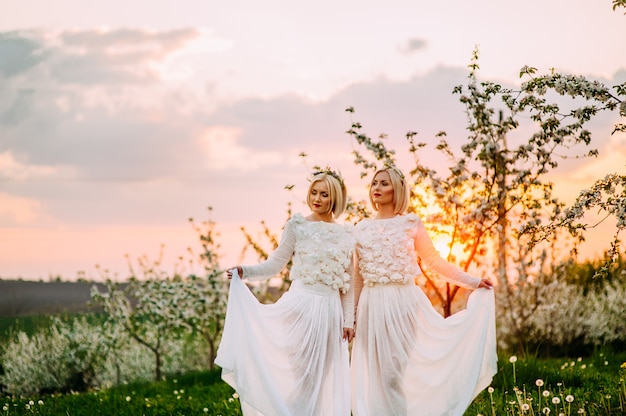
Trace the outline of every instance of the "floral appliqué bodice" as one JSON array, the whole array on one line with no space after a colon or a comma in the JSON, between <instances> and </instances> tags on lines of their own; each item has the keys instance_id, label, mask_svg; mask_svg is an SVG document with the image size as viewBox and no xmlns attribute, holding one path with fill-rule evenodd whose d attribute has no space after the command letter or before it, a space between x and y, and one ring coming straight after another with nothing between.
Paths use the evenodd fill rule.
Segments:
<instances>
[{"instance_id":1,"label":"floral appliqu\u00e9 bodice","mask_svg":"<svg viewBox=\"0 0 626 416\"><path fill-rule=\"evenodd\" d=\"M307 284L319 282L339 290L343 293L347 293L350 287L352 260L355 244L352 226L323 222L308 221L300 214L294 214L290 220L286 223L279 246L268 258L265 262L255 266L244 266L244 277L258 276L262 277L278 274L291 258L293 262L290 271L290 280L301 280Z\"/></svg>"},{"instance_id":2,"label":"floral appliqu\u00e9 bodice","mask_svg":"<svg viewBox=\"0 0 626 416\"><path fill-rule=\"evenodd\" d=\"M464 272L442 259L433 244L420 218L414 214L408 214L386 219L364 219L355 226L356 250L359 261L359 272L365 286L372 286L379 284L397 283L401 284L414 283L414 278L422 273L417 261L419 257L425 265L439 273L443 279L463 287L476 288L480 282L479 278L474 277Z\"/></svg>"},{"instance_id":3,"label":"floral appliqu\u00e9 bodice","mask_svg":"<svg viewBox=\"0 0 626 416\"><path fill-rule=\"evenodd\" d=\"M417 257L414 244L414 240L416 228L413 218L405 221L403 216L394 218L378 220L370 219L363 220L357 224L355 236L357 241L356 248L359 260L359 270L365 286L372 286L377 283L382 284L391 283L408 283L422 272L417 263Z\"/></svg>"}]
</instances>

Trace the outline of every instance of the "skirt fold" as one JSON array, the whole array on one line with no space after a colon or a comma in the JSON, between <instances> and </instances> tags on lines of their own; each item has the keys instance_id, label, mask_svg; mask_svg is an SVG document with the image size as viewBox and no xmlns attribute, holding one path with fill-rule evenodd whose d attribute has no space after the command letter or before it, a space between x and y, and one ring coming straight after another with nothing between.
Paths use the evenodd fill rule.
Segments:
<instances>
[{"instance_id":1,"label":"skirt fold","mask_svg":"<svg viewBox=\"0 0 626 416\"><path fill-rule=\"evenodd\" d=\"M445 319L435 310L427 297L419 287L411 285L378 285L364 288L359 301L355 343L353 347L351 369L352 373L353 415L358 416L371 416L378 415L461 416L478 393L488 386L497 370L495 327L495 301L493 291L482 289L475 290L469 297L467 308Z\"/></svg>"},{"instance_id":2,"label":"skirt fold","mask_svg":"<svg viewBox=\"0 0 626 416\"><path fill-rule=\"evenodd\" d=\"M342 338L342 310L338 291L323 285L305 285L300 281L293 281L291 287L275 304L260 304L239 277L232 276L225 326L215 363L222 368L222 378L238 392L244 415L290 416L325 415L350 416L350 407L348 345Z\"/></svg>"}]
</instances>

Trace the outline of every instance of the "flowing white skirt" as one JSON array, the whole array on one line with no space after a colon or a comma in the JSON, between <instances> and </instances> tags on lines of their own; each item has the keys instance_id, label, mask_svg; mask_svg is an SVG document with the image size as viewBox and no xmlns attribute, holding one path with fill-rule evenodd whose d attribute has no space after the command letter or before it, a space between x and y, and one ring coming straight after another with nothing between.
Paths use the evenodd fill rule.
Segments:
<instances>
[{"instance_id":1,"label":"flowing white skirt","mask_svg":"<svg viewBox=\"0 0 626 416\"><path fill-rule=\"evenodd\" d=\"M472 292L467 303L467 308L445 319L434 309L430 301L420 288L414 285L387 284L364 287L360 297L357 314L356 336L352 351L352 411L354 416L415 416L461 416L478 393L488 386L497 370L495 327L495 301L493 290L479 289Z\"/></svg>"},{"instance_id":2,"label":"flowing white skirt","mask_svg":"<svg viewBox=\"0 0 626 416\"><path fill-rule=\"evenodd\" d=\"M224 330L215 363L222 368L222 378L238 392L244 416L257 415L306 416L311 415L350 416L350 382L348 348L347 342L342 340L343 316L339 292L323 284L307 285L298 280L292 282L290 289L275 304L261 304L237 275L232 277Z\"/></svg>"}]
</instances>

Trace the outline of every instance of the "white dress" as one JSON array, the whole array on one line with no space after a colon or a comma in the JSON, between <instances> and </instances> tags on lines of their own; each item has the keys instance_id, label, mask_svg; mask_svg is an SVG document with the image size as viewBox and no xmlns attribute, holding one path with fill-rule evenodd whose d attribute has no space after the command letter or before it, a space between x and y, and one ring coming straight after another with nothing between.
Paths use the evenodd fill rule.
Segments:
<instances>
[{"instance_id":1,"label":"white dress","mask_svg":"<svg viewBox=\"0 0 626 416\"><path fill-rule=\"evenodd\" d=\"M445 319L435 310L427 296L415 283L415 277L421 273L417 261L417 255L430 268L436 271L449 281L465 288L477 288L480 281L443 260L436 251L421 220L414 213L389 219L375 220L364 220L357 224L355 233L358 262L355 272L355 292L357 297L356 336L352 351L351 373L352 379L352 411L355 416L414 416L461 416L478 393L488 386L497 370L495 327L495 304L493 290L479 289L472 292L468 300L467 308Z\"/></svg>"},{"instance_id":2,"label":"white dress","mask_svg":"<svg viewBox=\"0 0 626 416\"><path fill-rule=\"evenodd\" d=\"M222 378L238 392L244 415L263 415L302 416L313 415L350 416L350 385L348 343L342 339L344 327L352 328L354 321L354 300L351 276L354 245L353 228L333 223L307 221L301 214L296 214L286 223L279 246L266 261L256 266L242 266L244 279L277 275L291 259L290 288L275 304L260 304L239 277L234 275L231 283L224 330L215 362L222 368Z\"/></svg>"}]
</instances>

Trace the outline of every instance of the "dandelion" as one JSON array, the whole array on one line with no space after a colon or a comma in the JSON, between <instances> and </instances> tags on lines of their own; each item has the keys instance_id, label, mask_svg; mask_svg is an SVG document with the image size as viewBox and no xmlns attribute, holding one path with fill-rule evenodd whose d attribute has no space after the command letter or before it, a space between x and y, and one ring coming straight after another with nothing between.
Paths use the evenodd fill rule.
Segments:
<instances>
[{"instance_id":1,"label":"dandelion","mask_svg":"<svg viewBox=\"0 0 626 416\"><path fill-rule=\"evenodd\" d=\"M26 410L29 410L31 406L29 406L31 405L27 403L25 406Z\"/></svg>"},{"instance_id":2,"label":"dandelion","mask_svg":"<svg viewBox=\"0 0 626 416\"><path fill-rule=\"evenodd\" d=\"M548 390L544 390L542 393L543 396L545 397L549 397L550 393Z\"/></svg>"},{"instance_id":3,"label":"dandelion","mask_svg":"<svg viewBox=\"0 0 626 416\"><path fill-rule=\"evenodd\" d=\"M31 406L35 405L34 404L34 401L32 400L31 400L27 403Z\"/></svg>"},{"instance_id":4,"label":"dandelion","mask_svg":"<svg viewBox=\"0 0 626 416\"><path fill-rule=\"evenodd\" d=\"M228 400L230 403L234 402L234 400L231 396Z\"/></svg>"},{"instance_id":5,"label":"dandelion","mask_svg":"<svg viewBox=\"0 0 626 416\"><path fill-rule=\"evenodd\" d=\"M488 393L492 394L494 392L494 388L490 386L488 389Z\"/></svg>"},{"instance_id":6,"label":"dandelion","mask_svg":"<svg viewBox=\"0 0 626 416\"><path fill-rule=\"evenodd\" d=\"M231 396L235 399L238 399L239 397L238 393L235 393Z\"/></svg>"},{"instance_id":7,"label":"dandelion","mask_svg":"<svg viewBox=\"0 0 626 416\"><path fill-rule=\"evenodd\" d=\"M5 404L2 409L4 410L2 411L6 411L4 412L8 411L8 404Z\"/></svg>"},{"instance_id":8,"label":"dandelion","mask_svg":"<svg viewBox=\"0 0 626 416\"><path fill-rule=\"evenodd\" d=\"M514 355L509 358L509 362L512 364L513 368L513 372L514 384L516 384L516 377L515 364L517 360L517 356L514 356Z\"/></svg>"},{"instance_id":9,"label":"dandelion","mask_svg":"<svg viewBox=\"0 0 626 416\"><path fill-rule=\"evenodd\" d=\"M552 403L556 405L560 404L560 398L558 397L553 397L552 399Z\"/></svg>"},{"instance_id":10,"label":"dandelion","mask_svg":"<svg viewBox=\"0 0 626 416\"><path fill-rule=\"evenodd\" d=\"M208 413L209 409L205 407L204 409L203 407L203 412L206 413Z\"/></svg>"},{"instance_id":11,"label":"dandelion","mask_svg":"<svg viewBox=\"0 0 626 416\"><path fill-rule=\"evenodd\" d=\"M126 396L126 401L129 402L131 401L131 397L130 396Z\"/></svg>"},{"instance_id":12,"label":"dandelion","mask_svg":"<svg viewBox=\"0 0 626 416\"><path fill-rule=\"evenodd\" d=\"M535 383L537 385L535 386L542 387L544 385L544 381L541 379L537 379Z\"/></svg>"},{"instance_id":13,"label":"dandelion","mask_svg":"<svg viewBox=\"0 0 626 416\"><path fill-rule=\"evenodd\" d=\"M45 404L44 403L43 400L38 400L38 404L41 405Z\"/></svg>"},{"instance_id":14,"label":"dandelion","mask_svg":"<svg viewBox=\"0 0 626 416\"><path fill-rule=\"evenodd\" d=\"M542 410L543 413L547 415L548 414L550 414L550 409L548 407L544 407Z\"/></svg>"},{"instance_id":15,"label":"dandelion","mask_svg":"<svg viewBox=\"0 0 626 416\"><path fill-rule=\"evenodd\" d=\"M523 403L521 407L521 408L523 411L527 411L530 410L530 405L527 403Z\"/></svg>"},{"instance_id":16,"label":"dandelion","mask_svg":"<svg viewBox=\"0 0 626 416\"><path fill-rule=\"evenodd\" d=\"M572 403L574 400L574 396L570 394L565 397L565 401L569 403Z\"/></svg>"}]
</instances>

